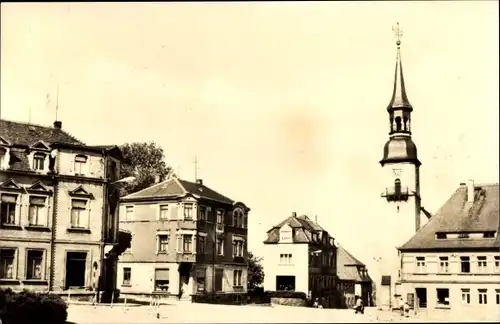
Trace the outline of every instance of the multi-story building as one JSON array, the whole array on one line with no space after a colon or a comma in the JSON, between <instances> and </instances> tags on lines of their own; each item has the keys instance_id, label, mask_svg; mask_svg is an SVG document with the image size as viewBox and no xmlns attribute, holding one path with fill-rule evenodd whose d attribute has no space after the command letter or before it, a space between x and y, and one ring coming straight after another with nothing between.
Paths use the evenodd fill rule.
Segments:
<instances>
[{"instance_id":1,"label":"multi-story building","mask_svg":"<svg viewBox=\"0 0 500 324\"><path fill-rule=\"evenodd\" d=\"M336 287L340 297L339 306L342 307L352 308L355 304L357 297L361 298L365 306L373 306L372 295L372 282L365 264L360 261L351 254L344 248L337 243L337 282Z\"/></svg>"},{"instance_id":2,"label":"multi-story building","mask_svg":"<svg viewBox=\"0 0 500 324\"><path fill-rule=\"evenodd\" d=\"M119 176L121 153L117 146L105 147L86 145L61 129L61 121L55 121L54 128L4 120L0 121L0 287L23 288L44 291L59 291L74 287L96 288L101 277L101 289L114 289L116 270L112 249L118 239L118 217L115 211L117 203L115 186L111 185Z\"/></svg>"},{"instance_id":3,"label":"multi-story building","mask_svg":"<svg viewBox=\"0 0 500 324\"><path fill-rule=\"evenodd\" d=\"M173 177L150 187L124 197L120 201L120 228L131 232L133 236L131 246L119 259L119 284L122 294L150 294L157 291L166 292L172 295L181 295L188 298L196 293L220 298L246 293L247 285L247 229L249 208L241 202L237 202L218 193L206 186L199 180L195 183Z\"/></svg>"},{"instance_id":4,"label":"multi-story building","mask_svg":"<svg viewBox=\"0 0 500 324\"><path fill-rule=\"evenodd\" d=\"M463 183L439 210L410 240L400 247L401 269L401 286L404 299L407 299L419 309L481 310L498 312L500 303L500 239L498 235L499 229L499 184L474 185L472 180L467 184Z\"/></svg>"},{"instance_id":5,"label":"multi-story building","mask_svg":"<svg viewBox=\"0 0 500 324\"><path fill-rule=\"evenodd\" d=\"M294 212L292 215L271 229L267 233L268 237L264 242L263 266L265 271L264 284L264 289L270 291L289 290L303 292L314 299L321 297L323 302L323 307L335 307L336 269L336 247L333 237L315 221L304 215L298 216Z\"/></svg>"}]
</instances>

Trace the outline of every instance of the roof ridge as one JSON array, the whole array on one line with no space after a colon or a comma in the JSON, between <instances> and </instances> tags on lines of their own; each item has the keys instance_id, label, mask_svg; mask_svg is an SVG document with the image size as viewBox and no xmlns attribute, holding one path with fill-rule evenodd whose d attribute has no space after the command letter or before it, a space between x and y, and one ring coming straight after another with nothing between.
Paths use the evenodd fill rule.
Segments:
<instances>
[{"instance_id":1,"label":"roof ridge","mask_svg":"<svg viewBox=\"0 0 500 324\"><path fill-rule=\"evenodd\" d=\"M140 190L136 192L130 194L123 197L122 198L122 199L129 198L134 198L130 196L132 196L135 195L144 191L158 186L164 184L169 181L173 180L175 178L169 178L164 181L154 184L153 185Z\"/></svg>"}]
</instances>

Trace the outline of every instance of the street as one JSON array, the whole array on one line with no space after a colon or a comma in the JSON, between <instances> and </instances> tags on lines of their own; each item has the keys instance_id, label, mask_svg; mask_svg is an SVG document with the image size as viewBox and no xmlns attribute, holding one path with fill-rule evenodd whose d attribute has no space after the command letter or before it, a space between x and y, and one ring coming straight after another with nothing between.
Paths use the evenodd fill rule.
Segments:
<instances>
[{"instance_id":1,"label":"street","mask_svg":"<svg viewBox=\"0 0 500 324\"><path fill-rule=\"evenodd\" d=\"M261 322L274 323L323 323L390 322L437 322L490 321L494 322L499 315L486 312L471 314L456 314L448 312L436 312L422 313L405 318L396 313L392 313L371 308L367 308L364 314L354 314L354 310L346 309L321 309L275 305L271 306L256 306L252 305L242 306L181 303L172 302L172 304L159 306L159 320L155 310L148 306L125 307L121 306L104 306L76 305L70 304L68 308L68 321L76 324L95 323L216 323L257 323Z\"/></svg>"}]
</instances>

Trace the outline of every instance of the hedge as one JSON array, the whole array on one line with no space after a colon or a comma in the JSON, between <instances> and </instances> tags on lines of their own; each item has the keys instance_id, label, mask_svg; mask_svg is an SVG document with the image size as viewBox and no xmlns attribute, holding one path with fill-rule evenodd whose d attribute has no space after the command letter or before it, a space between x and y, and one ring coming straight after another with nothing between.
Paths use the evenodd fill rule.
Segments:
<instances>
[{"instance_id":1,"label":"hedge","mask_svg":"<svg viewBox=\"0 0 500 324\"><path fill-rule=\"evenodd\" d=\"M294 298L306 300L307 299L307 295L303 292L291 291L266 291L266 293L269 297L274 298Z\"/></svg>"},{"instance_id":2,"label":"hedge","mask_svg":"<svg viewBox=\"0 0 500 324\"><path fill-rule=\"evenodd\" d=\"M0 289L0 317L3 324L18 324L39 323L41 322L55 324L62 324L66 323L67 317L67 305L60 296L46 293L37 293L26 290L17 293L9 289Z\"/></svg>"}]
</instances>

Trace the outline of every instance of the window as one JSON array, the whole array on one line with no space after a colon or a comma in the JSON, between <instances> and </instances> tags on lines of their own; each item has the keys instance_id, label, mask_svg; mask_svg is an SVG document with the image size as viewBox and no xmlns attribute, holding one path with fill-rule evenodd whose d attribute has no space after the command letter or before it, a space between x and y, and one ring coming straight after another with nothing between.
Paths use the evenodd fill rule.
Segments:
<instances>
[{"instance_id":1,"label":"window","mask_svg":"<svg viewBox=\"0 0 500 324\"><path fill-rule=\"evenodd\" d=\"M191 203L188 203L184 204L184 219L187 220L192 220L193 218L193 204Z\"/></svg>"},{"instance_id":2,"label":"window","mask_svg":"<svg viewBox=\"0 0 500 324\"><path fill-rule=\"evenodd\" d=\"M198 246L197 253L202 254L206 253L205 252L205 248L206 244L205 236L201 236L201 234L198 238L197 242Z\"/></svg>"},{"instance_id":3,"label":"window","mask_svg":"<svg viewBox=\"0 0 500 324\"><path fill-rule=\"evenodd\" d=\"M460 257L461 263L461 272L464 273L470 273L470 258L467 256L463 256L465 257Z\"/></svg>"},{"instance_id":4,"label":"window","mask_svg":"<svg viewBox=\"0 0 500 324\"><path fill-rule=\"evenodd\" d=\"M183 235L183 252L187 253L191 253L192 251L192 235Z\"/></svg>"},{"instance_id":5,"label":"window","mask_svg":"<svg viewBox=\"0 0 500 324\"><path fill-rule=\"evenodd\" d=\"M485 273L487 270L487 263L486 256L478 256L477 259L477 263L478 271L482 273Z\"/></svg>"},{"instance_id":6,"label":"window","mask_svg":"<svg viewBox=\"0 0 500 324\"><path fill-rule=\"evenodd\" d=\"M217 255L223 255L223 250L224 240L222 238L218 238L217 241L216 245Z\"/></svg>"},{"instance_id":7,"label":"window","mask_svg":"<svg viewBox=\"0 0 500 324\"><path fill-rule=\"evenodd\" d=\"M165 205L160 205L159 218L161 220L167 220L168 218L168 204L163 204Z\"/></svg>"},{"instance_id":8,"label":"window","mask_svg":"<svg viewBox=\"0 0 500 324\"><path fill-rule=\"evenodd\" d=\"M71 227L74 228L87 228L88 224L86 212L86 206L87 202L86 200L72 199L71 214Z\"/></svg>"},{"instance_id":9,"label":"window","mask_svg":"<svg viewBox=\"0 0 500 324\"><path fill-rule=\"evenodd\" d=\"M168 247L169 239L168 235L159 235L158 238L158 252L161 253L168 253Z\"/></svg>"},{"instance_id":10,"label":"window","mask_svg":"<svg viewBox=\"0 0 500 324\"><path fill-rule=\"evenodd\" d=\"M214 284L215 284L214 290L217 292L219 292L223 290L223 269L216 269L215 272L215 280Z\"/></svg>"},{"instance_id":11,"label":"window","mask_svg":"<svg viewBox=\"0 0 500 324\"><path fill-rule=\"evenodd\" d=\"M44 170L44 163L46 155L42 153L35 153L33 159L33 169L38 170Z\"/></svg>"},{"instance_id":12,"label":"window","mask_svg":"<svg viewBox=\"0 0 500 324\"><path fill-rule=\"evenodd\" d=\"M207 208L204 206L200 206L199 209L199 217L197 217L201 220L206 220L207 218Z\"/></svg>"},{"instance_id":13,"label":"window","mask_svg":"<svg viewBox=\"0 0 500 324\"><path fill-rule=\"evenodd\" d=\"M416 260L417 272L422 273L426 272L425 271L426 264L425 261L425 257L416 257Z\"/></svg>"},{"instance_id":14,"label":"window","mask_svg":"<svg viewBox=\"0 0 500 324\"><path fill-rule=\"evenodd\" d=\"M42 197L30 197L29 214L29 225L39 226L46 225L47 225L46 220L46 212L45 210L46 198Z\"/></svg>"},{"instance_id":15,"label":"window","mask_svg":"<svg viewBox=\"0 0 500 324\"><path fill-rule=\"evenodd\" d=\"M436 238L439 239L446 239L447 237L446 233L439 232L437 233L436 234Z\"/></svg>"},{"instance_id":16,"label":"window","mask_svg":"<svg viewBox=\"0 0 500 324\"><path fill-rule=\"evenodd\" d=\"M155 291L168 291L169 287L169 269L155 269Z\"/></svg>"},{"instance_id":17,"label":"window","mask_svg":"<svg viewBox=\"0 0 500 324\"><path fill-rule=\"evenodd\" d=\"M42 278L43 250L27 250L27 262L26 275L26 279L30 280L31 279L36 279L41 280Z\"/></svg>"},{"instance_id":18,"label":"window","mask_svg":"<svg viewBox=\"0 0 500 324\"><path fill-rule=\"evenodd\" d=\"M233 286L242 286L242 270L234 270L233 273Z\"/></svg>"},{"instance_id":19,"label":"window","mask_svg":"<svg viewBox=\"0 0 500 324\"><path fill-rule=\"evenodd\" d=\"M133 219L134 207L132 206L126 206L125 219L126 220L131 220Z\"/></svg>"},{"instance_id":20,"label":"window","mask_svg":"<svg viewBox=\"0 0 500 324\"><path fill-rule=\"evenodd\" d=\"M500 289L496 289L495 292L496 299L496 303L497 305L500 304Z\"/></svg>"},{"instance_id":21,"label":"window","mask_svg":"<svg viewBox=\"0 0 500 324\"><path fill-rule=\"evenodd\" d=\"M292 254L280 254L280 263L283 264L291 264L292 262Z\"/></svg>"},{"instance_id":22,"label":"window","mask_svg":"<svg viewBox=\"0 0 500 324\"><path fill-rule=\"evenodd\" d=\"M206 270L204 269L197 269L197 273L196 271L197 277L196 276L197 286L197 291L202 292L206 291L205 290L205 286L206 278L205 274Z\"/></svg>"},{"instance_id":23,"label":"window","mask_svg":"<svg viewBox=\"0 0 500 324\"><path fill-rule=\"evenodd\" d=\"M244 213L242 209L240 208L236 208L233 212L233 226L235 227L244 228Z\"/></svg>"},{"instance_id":24,"label":"window","mask_svg":"<svg viewBox=\"0 0 500 324\"><path fill-rule=\"evenodd\" d=\"M15 195L2 194L1 197L0 211L2 224L9 224L14 225L16 222L16 208L17 196Z\"/></svg>"},{"instance_id":25,"label":"window","mask_svg":"<svg viewBox=\"0 0 500 324\"><path fill-rule=\"evenodd\" d=\"M276 276L276 290L281 290L279 291L285 290L294 291L295 289L295 276ZM319 282L317 277L315 280L315 287L319 287Z\"/></svg>"},{"instance_id":26,"label":"window","mask_svg":"<svg viewBox=\"0 0 500 324\"><path fill-rule=\"evenodd\" d=\"M78 155L75 157L75 161L74 165L75 169L75 174L78 175L84 175L84 171L85 165L87 161L87 157L82 155Z\"/></svg>"},{"instance_id":27,"label":"window","mask_svg":"<svg viewBox=\"0 0 500 324\"><path fill-rule=\"evenodd\" d=\"M0 249L0 279L14 279L14 270L15 250L13 249Z\"/></svg>"},{"instance_id":28,"label":"window","mask_svg":"<svg viewBox=\"0 0 500 324\"><path fill-rule=\"evenodd\" d=\"M130 285L131 283L131 268L127 267L124 267L123 270L123 285Z\"/></svg>"},{"instance_id":29,"label":"window","mask_svg":"<svg viewBox=\"0 0 500 324\"><path fill-rule=\"evenodd\" d=\"M494 256L494 263L496 272L499 272L500 270L500 256Z\"/></svg>"},{"instance_id":30,"label":"window","mask_svg":"<svg viewBox=\"0 0 500 324\"><path fill-rule=\"evenodd\" d=\"M495 232L484 232L483 234L483 238L494 238L495 236Z\"/></svg>"},{"instance_id":31,"label":"window","mask_svg":"<svg viewBox=\"0 0 500 324\"><path fill-rule=\"evenodd\" d=\"M398 179L395 179L395 184L394 182L395 189L395 193L396 195L401 194L401 181L398 177Z\"/></svg>"},{"instance_id":32,"label":"window","mask_svg":"<svg viewBox=\"0 0 500 324\"><path fill-rule=\"evenodd\" d=\"M487 304L487 289L478 289L478 292L479 304Z\"/></svg>"},{"instance_id":33,"label":"window","mask_svg":"<svg viewBox=\"0 0 500 324\"><path fill-rule=\"evenodd\" d=\"M234 240L233 243L233 257L243 257L244 255L244 241L238 240Z\"/></svg>"},{"instance_id":34,"label":"window","mask_svg":"<svg viewBox=\"0 0 500 324\"><path fill-rule=\"evenodd\" d=\"M469 233L459 233L458 236L458 238L469 238Z\"/></svg>"},{"instance_id":35,"label":"window","mask_svg":"<svg viewBox=\"0 0 500 324\"><path fill-rule=\"evenodd\" d=\"M223 211L222 210L218 210L216 211L217 215L217 224L224 224L223 213Z\"/></svg>"},{"instance_id":36,"label":"window","mask_svg":"<svg viewBox=\"0 0 500 324\"><path fill-rule=\"evenodd\" d=\"M436 289L437 297L437 304L440 305L449 305L449 289L438 288Z\"/></svg>"},{"instance_id":37,"label":"window","mask_svg":"<svg viewBox=\"0 0 500 324\"><path fill-rule=\"evenodd\" d=\"M5 149L1 147L0 148L0 168L3 168L5 156L6 156L6 149Z\"/></svg>"},{"instance_id":38,"label":"window","mask_svg":"<svg viewBox=\"0 0 500 324\"><path fill-rule=\"evenodd\" d=\"M462 303L465 304L470 304L470 289L461 289L462 297Z\"/></svg>"},{"instance_id":39,"label":"window","mask_svg":"<svg viewBox=\"0 0 500 324\"><path fill-rule=\"evenodd\" d=\"M442 273L448 273L449 271L449 262L448 257L439 257L439 272Z\"/></svg>"}]
</instances>

